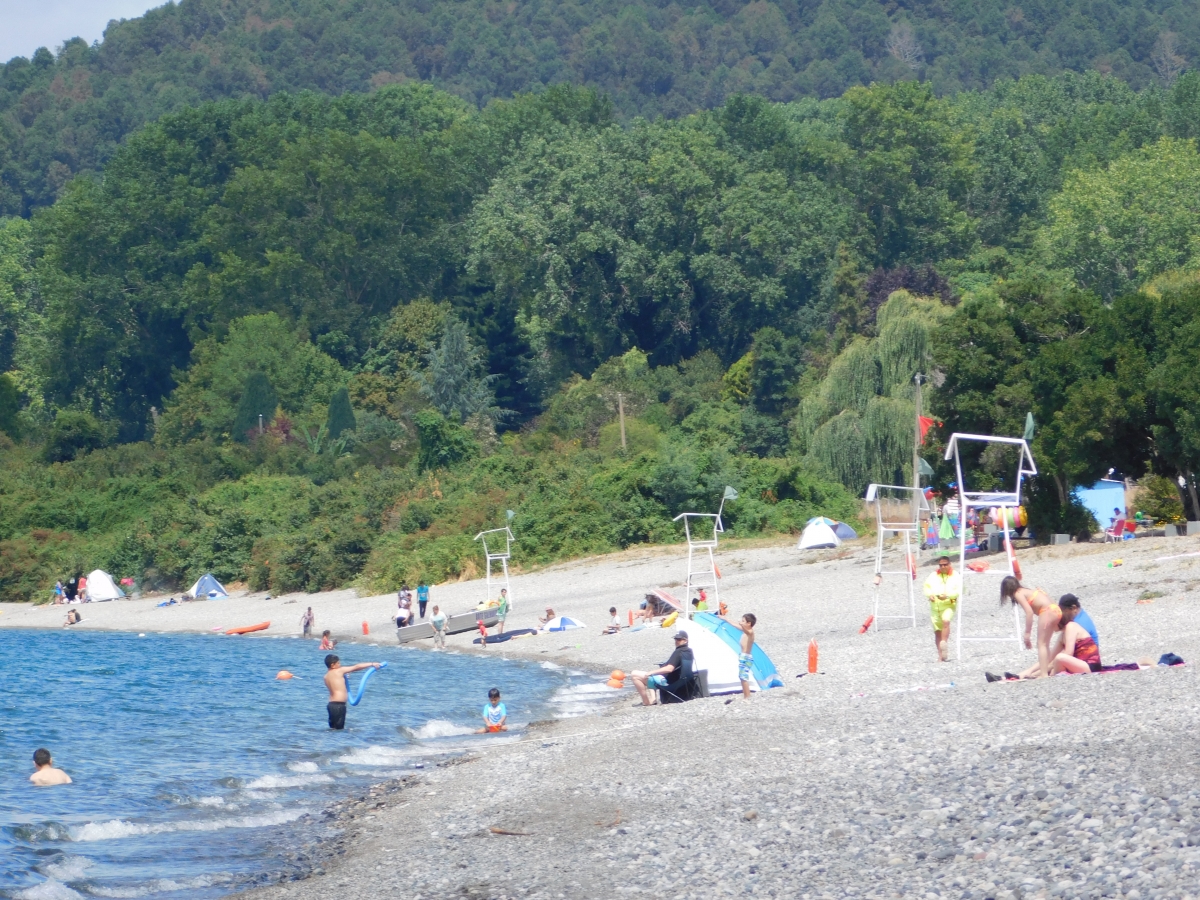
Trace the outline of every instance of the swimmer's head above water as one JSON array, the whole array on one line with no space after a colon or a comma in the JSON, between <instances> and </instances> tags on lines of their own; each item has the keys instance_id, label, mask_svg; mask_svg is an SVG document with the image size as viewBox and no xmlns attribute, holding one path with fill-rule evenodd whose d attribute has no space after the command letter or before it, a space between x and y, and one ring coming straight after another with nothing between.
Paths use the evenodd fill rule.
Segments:
<instances>
[{"instance_id":1,"label":"swimmer's head above water","mask_svg":"<svg viewBox=\"0 0 1200 900\"><path fill-rule=\"evenodd\" d=\"M328 670L336 667L340 661L339 657L334 654L328 654L324 660Z\"/></svg>"}]
</instances>

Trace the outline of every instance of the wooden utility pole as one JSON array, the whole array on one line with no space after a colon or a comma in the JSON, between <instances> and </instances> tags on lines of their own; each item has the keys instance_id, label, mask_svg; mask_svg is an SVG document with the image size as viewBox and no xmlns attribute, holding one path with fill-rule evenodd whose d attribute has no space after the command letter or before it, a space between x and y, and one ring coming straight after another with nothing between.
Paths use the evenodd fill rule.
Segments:
<instances>
[{"instance_id":1,"label":"wooden utility pole","mask_svg":"<svg viewBox=\"0 0 1200 900\"><path fill-rule=\"evenodd\" d=\"M623 394L618 392L618 403L620 427L621 445L623 452L627 449L623 401Z\"/></svg>"}]
</instances>

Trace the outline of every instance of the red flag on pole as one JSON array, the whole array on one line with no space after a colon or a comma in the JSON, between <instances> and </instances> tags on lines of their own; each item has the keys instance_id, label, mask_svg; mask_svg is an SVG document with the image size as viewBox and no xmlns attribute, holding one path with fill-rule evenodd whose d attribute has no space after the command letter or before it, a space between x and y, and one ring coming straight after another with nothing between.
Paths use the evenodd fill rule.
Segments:
<instances>
[{"instance_id":1,"label":"red flag on pole","mask_svg":"<svg viewBox=\"0 0 1200 900\"><path fill-rule=\"evenodd\" d=\"M930 417L923 416L919 416L921 441L923 445L927 433L934 424L940 425L942 423Z\"/></svg>"}]
</instances>

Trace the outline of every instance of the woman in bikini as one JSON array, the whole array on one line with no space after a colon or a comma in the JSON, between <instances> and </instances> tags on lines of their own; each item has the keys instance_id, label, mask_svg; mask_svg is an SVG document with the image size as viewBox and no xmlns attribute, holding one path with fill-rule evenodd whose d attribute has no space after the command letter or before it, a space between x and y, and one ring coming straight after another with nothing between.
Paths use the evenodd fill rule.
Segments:
<instances>
[{"instance_id":1,"label":"woman in bikini","mask_svg":"<svg viewBox=\"0 0 1200 900\"><path fill-rule=\"evenodd\" d=\"M1022 679L1049 676L1051 662L1050 643L1062 620L1062 611L1044 589L1022 587L1018 579L1010 575L1001 581L1001 607L1006 602L1019 606L1025 611L1025 625L1024 644L1027 649L1032 649L1031 633L1034 621L1038 622L1037 646L1038 663L1021 674Z\"/></svg>"}]
</instances>

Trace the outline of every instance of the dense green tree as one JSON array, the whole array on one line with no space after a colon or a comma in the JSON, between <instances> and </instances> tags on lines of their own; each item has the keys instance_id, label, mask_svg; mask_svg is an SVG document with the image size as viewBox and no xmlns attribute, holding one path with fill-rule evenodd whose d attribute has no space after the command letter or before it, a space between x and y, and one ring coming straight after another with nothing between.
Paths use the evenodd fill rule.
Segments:
<instances>
[{"instance_id":1,"label":"dense green tree","mask_svg":"<svg viewBox=\"0 0 1200 900\"><path fill-rule=\"evenodd\" d=\"M357 422L349 399L348 390L344 387L340 387L331 395L325 427L327 436L331 440L336 440L348 431L354 431L357 427Z\"/></svg>"},{"instance_id":2,"label":"dense green tree","mask_svg":"<svg viewBox=\"0 0 1200 900\"><path fill-rule=\"evenodd\" d=\"M1196 242L1200 229L1200 208L1195 199L1200 193L1200 156L1193 142L1163 138L1159 142L1117 159L1101 170L1072 172L1061 193L1050 202L1049 220L1040 236L1039 246L1053 265L1068 270L1075 282L1110 298L1131 291L1158 274L1185 264L1200 265Z\"/></svg>"},{"instance_id":3,"label":"dense green tree","mask_svg":"<svg viewBox=\"0 0 1200 900\"><path fill-rule=\"evenodd\" d=\"M15 440L19 440L22 434L22 430L19 417L20 407L20 392L10 376L6 374L0 374L0 432Z\"/></svg>"},{"instance_id":4,"label":"dense green tree","mask_svg":"<svg viewBox=\"0 0 1200 900\"><path fill-rule=\"evenodd\" d=\"M102 424L91 415L83 411L66 409L59 412L50 428L43 450L43 457L47 463L59 463L71 461L81 455L103 447L106 442L106 437Z\"/></svg>"},{"instance_id":5,"label":"dense green tree","mask_svg":"<svg viewBox=\"0 0 1200 900\"><path fill-rule=\"evenodd\" d=\"M247 442L256 433L260 434L274 420L278 403L278 397L267 375L260 371L252 371L247 378L231 424L231 438L236 441Z\"/></svg>"},{"instance_id":6,"label":"dense green tree","mask_svg":"<svg viewBox=\"0 0 1200 900\"><path fill-rule=\"evenodd\" d=\"M478 452L479 448L468 430L444 417L433 409L419 412L414 418L419 441L418 468L423 471L449 468L469 458Z\"/></svg>"},{"instance_id":7,"label":"dense green tree","mask_svg":"<svg viewBox=\"0 0 1200 900\"><path fill-rule=\"evenodd\" d=\"M975 4L882 6L875 0L825 0L819 3L701 2L672 8L644 0L621 3L529 1L500 6L480 0L331 4L325 0L273 0L268 10L257 0L184 0L110 26L102 43L91 47L67 34L57 55L43 47L0 68L0 214L23 214L35 205L50 205L72 174L98 170L132 130L165 114L209 100L265 97L281 91L364 92L411 79L429 80L481 108L491 100L571 82L603 91L622 118L686 115L740 93L756 93L775 101L838 96L851 86L923 77L941 96L1033 73L1098 70L1143 88L1158 81L1150 55L1162 31L1177 33L1183 57L1196 60L1200 28L1187 0L1128 0L1118 4L1065 0L1015 7L1006 0L984 0Z\"/></svg>"}]
</instances>

